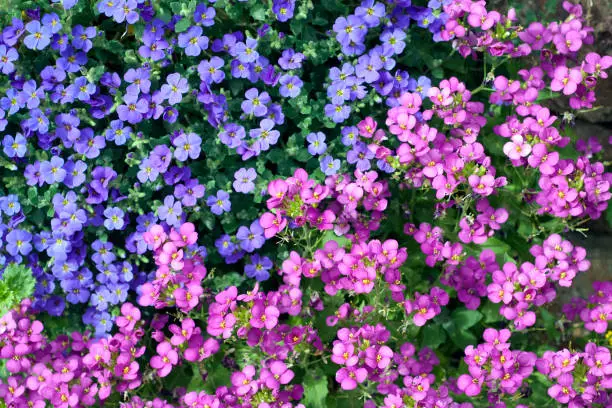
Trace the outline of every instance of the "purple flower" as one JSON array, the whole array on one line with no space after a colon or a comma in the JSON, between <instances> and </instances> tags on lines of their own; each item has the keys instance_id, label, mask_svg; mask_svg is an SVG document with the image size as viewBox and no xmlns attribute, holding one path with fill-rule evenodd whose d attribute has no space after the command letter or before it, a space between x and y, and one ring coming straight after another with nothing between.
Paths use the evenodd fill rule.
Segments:
<instances>
[{"instance_id":1,"label":"purple flower","mask_svg":"<svg viewBox=\"0 0 612 408\"><path fill-rule=\"evenodd\" d=\"M272 269L273 265L272 261L267 257L262 257L256 253L255 255L251 256L251 263L246 265L245 266L245 274L250 278L254 278L258 281L266 281L269 277L269 270Z\"/></svg>"},{"instance_id":2,"label":"purple flower","mask_svg":"<svg viewBox=\"0 0 612 408\"><path fill-rule=\"evenodd\" d=\"M403 41L406 37L406 33L402 30L396 28L396 29L384 31L381 35L380 38L384 45L390 46L393 50L395 54L401 54L407 44Z\"/></svg>"},{"instance_id":3,"label":"purple flower","mask_svg":"<svg viewBox=\"0 0 612 408\"><path fill-rule=\"evenodd\" d=\"M72 188L79 186L84 183L86 179L85 172L87 169L87 164L79 159L76 163L70 160L65 163L64 168L67 171L66 176L63 182L67 187Z\"/></svg>"},{"instance_id":4,"label":"purple flower","mask_svg":"<svg viewBox=\"0 0 612 408\"><path fill-rule=\"evenodd\" d=\"M12 216L20 212L21 207L18 198L15 194L11 194L7 196L0 198L0 209L8 216Z\"/></svg>"},{"instance_id":5,"label":"purple flower","mask_svg":"<svg viewBox=\"0 0 612 408\"><path fill-rule=\"evenodd\" d=\"M306 57L301 53L297 53L292 49L285 49L282 54L278 61L279 66L284 70L289 70L298 69L302 67L302 62Z\"/></svg>"},{"instance_id":6,"label":"purple flower","mask_svg":"<svg viewBox=\"0 0 612 408\"><path fill-rule=\"evenodd\" d=\"M138 95L134 94L127 93L124 97L124 104L117 106L117 112L120 120L130 122L128 123L134 124L138 123L143 119L143 115L148 112L148 105L147 101L143 98L138 99Z\"/></svg>"},{"instance_id":7,"label":"purple flower","mask_svg":"<svg viewBox=\"0 0 612 408\"><path fill-rule=\"evenodd\" d=\"M152 163L149 158L145 158L140 164L139 167L140 171L137 173L137 177L140 182L143 183L150 181L152 182L156 180L159 174L159 172Z\"/></svg>"},{"instance_id":8,"label":"purple flower","mask_svg":"<svg viewBox=\"0 0 612 408\"><path fill-rule=\"evenodd\" d=\"M375 155L369 150L365 144L361 142L357 142L349 152L347 152L347 162L350 164L356 164L357 169L361 171L369 170L371 166L370 159L374 158Z\"/></svg>"},{"instance_id":9,"label":"purple flower","mask_svg":"<svg viewBox=\"0 0 612 408\"><path fill-rule=\"evenodd\" d=\"M72 44L76 49L80 49L87 53L91 49L93 45L91 39L95 37L97 33L96 27L92 26L85 28L79 24L73 27L72 32Z\"/></svg>"},{"instance_id":10,"label":"purple flower","mask_svg":"<svg viewBox=\"0 0 612 408\"><path fill-rule=\"evenodd\" d=\"M149 79L150 75L149 70L141 68L136 69L130 68L124 75L124 80L131 84L126 88L127 93L137 95L141 92L145 93L149 93L151 83Z\"/></svg>"},{"instance_id":11,"label":"purple flower","mask_svg":"<svg viewBox=\"0 0 612 408\"><path fill-rule=\"evenodd\" d=\"M253 191L256 185L252 182L258 177L254 168L244 169L246 168L242 168L235 172L234 176L235 180L233 184L235 191L247 194Z\"/></svg>"},{"instance_id":12,"label":"purple flower","mask_svg":"<svg viewBox=\"0 0 612 408\"><path fill-rule=\"evenodd\" d=\"M251 147L258 152L261 151L267 151L270 147L272 145L276 144L280 135L280 132L276 130L273 130L275 123L270 119L263 119L260 123L260 128L251 129L249 133L250 137L256 139Z\"/></svg>"},{"instance_id":13,"label":"purple flower","mask_svg":"<svg viewBox=\"0 0 612 408\"><path fill-rule=\"evenodd\" d=\"M52 33L49 27L42 26L38 20L33 20L28 23L25 27L26 31L31 34L24 38L24 43L27 48L35 50L41 50L48 46L50 43Z\"/></svg>"},{"instance_id":14,"label":"purple flower","mask_svg":"<svg viewBox=\"0 0 612 408\"><path fill-rule=\"evenodd\" d=\"M340 123L346 120L350 116L351 109L348 105L334 104L327 104L324 108L326 116L330 117L335 123Z\"/></svg>"},{"instance_id":15,"label":"purple flower","mask_svg":"<svg viewBox=\"0 0 612 408\"><path fill-rule=\"evenodd\" d=\"M241 63L250 63L254 62L259 58L259 54L256 50L257 46L257 40L251 38L247 38L245 42L239 42L235 45L231 51L231 55L237 57Z\"/></svg>"},{"instance_id":16,"label":"purple flower","mask_svg":"<svg viewBox=\"0 0 612 408\"><path fill-rule=\"evenodd\" d=\"M224 65L224 61L221 57L214 56L209 60L202 60L199 64L197 69L201 80L208 84L215 83L219 83L223 81L225 77L225 73L221 69Z\"/></svg>"},{"instance_id":17,"label":"purple flower","mask_svg":"<svg viewBox=\"0 0 612 408\"><path fill-rule=\"evenodd\" d=\"M182 78L179 73L174 73L167 76L167 84L162 85L161 90L164 99L168 99L168 104L173 105L179 103L182 99L182 94L189 92L189 86L186 78Z\"/></svg>"},{"instance_id":18,"label":"purple flower","mask_svg":"<svg viewBox=\"0 0 612 408\"><path fill-rule=\"evenodd\" d=\"M187 32L179 34L178 39L178 43L179 47L185 49L185 54L189 56L196 56L200 55L201 51L208 48L208 37L202 35L203 29L199 26L192 26Z\"/></svg>"},{"instance_id":19,"label":"purple flower","mask_svg":"<svg viewBox=\"0 0 612 408\"><path fill-rule=\"evenodd\" d=\"M292 18L294 15L295 4L295 0L274 0L272 10L275 14L278 20L278 21L285 22Z\"/></svg>"},{"instance_id":20,"label":"purple flower","mask_svg":"<svg viewBox=\"0 0 612 408\"><path fill-rule=\"evenodd\" d=\"M363 78L368 83L372 83L378 80L380 75L379 70L383 69L383 64L379 56L373 53L370 55L363 55L359 57L358 62L356 66L356 75L361 78Z\"/></svg>"},{"instance_id":21,"label":"purple flower","mask_svg":"<svg viewBox=\"0 0 612 408\"><path fill-rule=\"evenodd\" d=\"M199 23L204 26L210 26L214 25L214 19L216 15L216 10L212 7L206 7L206 5L201 3L202 4L198 4L194 13L194 19L196 23Z\"/></svg>"},{"instance_id":22,"label":"purple flower","mask_svg":"<svg viewBox=\"0 0 612 408\"><path fill-rule=\"evenodd\" d=\"M104 216L107 218L104 222L104 226L109 230L121 230L124 225L124 211L117 207L109 207L104 210Z\"/></svg>"},{"instance_id":23,"label":"purple flower","mask_svg":"<svg viewBox=\"0 0 612 408\"><path fill-rule=\"evenodd\" d=\"M179 218L182 214L182 206L180 202L175 200L173 196L169 195L164 199L164 203L157 210L157 214L160 220L165 220L169 225L174 226L178 226L179 222L180 222Z\"/></svg>"},{"instance_id":24,"label":"purple flower","mask_svg":"<svg viewBox=\"0 0 612 408\"><path fill-rule=\"evenodd\" d=\"M114 141L116 145L124 145L130 135L132 130L129 126L125 127L122 120L113 120L109 129L106 130L105 134L106 140L110 141Z\"/></svg>"},{"instance_id":25,"label":"purple flower","mask_svg":"<svg viewBox=\"0 0 612 408\"><path fill-rule=\"evenodd\" d=\"M342 45L347 45L352 42L359 44L363 43L364 38L367 32L367 29L363 21L360 17L354 15L350 15L347 17L338 17L333 26L333 31L337 33L336 38Z\"/></svg>"},{"instance_id":26,"label":"purple flower","mask_svg":"<svg viewBox=\"0 0 612 408\"><path fill-rule=\"evenodd\" d=\"M306 140L309 142L308 151L312 156L323 154L327 149L327 145L325 142L325 135L321 131L316 133L311 133L307 136Z\"/></svg>"},{"instance_id":27,"label":"purple flower","mask_svg":"<svg viewBox=\"0 0 612 408\"><path fill-rule=\"evenodd\" d=\"M6 249L10 255L15 256L19 254L23 255L27 255L31 252L32 248L31 241L33 236L28 232L23 230L15 229L7 233L6 240L7 244Z\"/></svg>"},{"instance_id":28,"label":"purple flower","mask_svg":"<svg viewBox=\"0 0 612 408\"><path fill-rule=\"evenodd\" d=\"M207 199L207 205L211 208L211 212L216 215L221 215L222 213L231 211L231 203L229 197L229 193L222 190L218 190L216 196L209 196Z\"/></svg>"},{"instance_id":29,"label":"purple flower","mask_svg":"<svg viewBox=\"0 0 612 408\"><path fill-rule=\"evenodd\" d=\"M20 96L23 102L27 105L28 109L32 109L38 107L40 104L40 100L44 98L45 94L42 87L37 87L35 80L30 80L24 83L22 92L21 92Z\"/></svg>"},{"instance_id":30,"label":"purple flower","mask_svg":"<svg viewBox=\"0 0 612 408\"><path fill-rule=\"evenodd\" d=\"M23 135L18 132L14 137L10 135L5 135L3 140L4 152L9 158L19 157L19 158L23 157L27 151L27 141Z\"/></svg>"},{"instance_id":31,"label":"purple flower","mask_svg":"<svg viewBox=\"0 0 612 408\"><path fill-rule=\"evenodd\" d=\"M47 184L52 184L63 181L66 175L66 171L63 167L64 161L61 157L53 156L50 161L45 161L41 163L40 170L41 174Z\"/></svg>"},{"instance_id":32,"label":"purple flower","mask_svg":"<svg viewBox=\"0 0 612 408\"><path fill-rule=\"evenodd\" d=\"M190 158L194 160L198 158L200 154L201 150L201 138L197 134L193 133L181 133L175 140L174 138L173 145L176 147L174 151L174 157L179 161L183 162Z\"/></svg>"},{"instance_id":33,"label":"purple flower","mask_svg":"<svg viewBox=\"0 0 612 408\"><path fill-rule=\"evenodd\" d=\"M256 88L251 88L245 92L246 100L242 102L241 107L244 113L248 115L252 114L257 117L265 116L268 110L267 105L271 100L267 92L262 92L261 95Z\"/></svg>"},{"instance_id":34,"label":"purple flower","mask_svg":"<svg viewBox=\"0 0 612 408\"><path fill-rule=\"evenodd\" d=\"M14 70L14 66L13 61L16 61L19 57L18 53L17 53L16 49L10 47L8 48L4 45L0 45L0 69L3 74L11 74Z\"/></svg>"},{"instance_id":35,"label":"purple flower","mask_svg":"<svg viewBox=\"0 0 612 408\"><path fill-rule=\"evenodd\" d=\"M282 97L296 98L300 93L303 84L302 80L298 77L293 75L284 75L280 77L279 82L281 85L279 91Z\"/></svg>"},{"instance_id":36,"label":"purple flower","mask_svg":"<svg viewBox=\"0 0 612 408\"><path fill-rule=\"evenodd\" d=\"M355 8L355 15L363 19L366 25L371 28L379 25L380 19L386 16L386 12L385 5L374 0L364 0L359 7Z\"/></svg>"},{"instance_id":37,"label":"purple flower","mask_svg":"<svg viewBox=\"0 0 612 408\"><path fill-rule=\"evenodd\" d=\"M224 257L229 256L235 251L236 245L232 241L229 235L225 234L215 241L215 245L220 255Z\"/></svg>"},{"instance_id":38,"label":"purple flower","mask_svg":"<svg viewBox=\"0 0 612 408\"><path fill-rule=\"evenodd\" d=\"M264 234L264 229L259 225L259 220L255 220L250 226L251 227L241 226L236 233L236 238L240 241L240 245L242 249L249 253L255 250L260 248L264 245L265 241Z\"/></svg>"},{"instance_id":39,"label":"purple flower","mask_svg":"<svg viewBox=\"0 0 612 408\"><path fill-rule=\"evenodd\" d=\"M61 30L62 26L60 19L58 15L54 13L49 13L51 14L45 14L42 19L41 21L42 21L43 26L48 28L52 34L56 34L57 33Z\"/></svg>"},{"instance_id":40,"label":"purple flower","mask_svg":"<svg viewBox=\"0 0 612 408\"><path fill-rule=\"evenodd\" d=\"M235 148L241 145L242 141L246 135L245 129L241 126L237 124L233 123L227 123L224 128L219 134L219 138L221 142L231 148Z\"/></svg>"},{"instance_id":41,"label":"purple flower","mask_svg":"<svg viewBox=\"0 0 612 408\"><path fill-rule=\"evenodd\" d=\"M339 159L332 159L334 158L330 156L326 156L321 160L320 165L321 170L326 176L330 176L336 174L340 168L341 163Z\"/></svg>"},{"instance_id":42,"label":"purple flower","mask_svg":"<svg viewBox=\"0 0 612 408\"><path fill-rule=\"evenodd\" d=\"M175 196L180 199L183 205L188 207L196 205L197 200L203 197L205 193L205 187L198 183L197 179L191 179L183 184L179 184L175 186L174 193Z\"/></svg>"}]
</instances>

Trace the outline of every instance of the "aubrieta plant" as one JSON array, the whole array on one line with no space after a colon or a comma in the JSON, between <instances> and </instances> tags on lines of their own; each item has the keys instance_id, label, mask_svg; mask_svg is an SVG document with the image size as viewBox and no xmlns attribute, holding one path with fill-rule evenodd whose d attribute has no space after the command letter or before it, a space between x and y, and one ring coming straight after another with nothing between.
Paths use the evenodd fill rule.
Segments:
<instances>
[{"instance_id":1,"label":"aubrieta plant","mask_svg":"<svg viewBox=\"0 0 612 408\"><path fill-rule=\"evenodd\" d=\"M596 40L579 4L563 1L564 21L524 21L515 10L492 11L483 0L158 0L25 0L0 3L0 407L243 408L342 408L612 407L612 283L596 281L588 298L572 298L568 288L591 267L585 249L573 241L591 219L612 218L609 163L601 161L603 147L596 139L576 140L573 121L580 112L596 108L596 88L612 66L612 57L587 51ZM547 101L558 97L567 111L555 111Z\"/></svg>"}]
</instances>

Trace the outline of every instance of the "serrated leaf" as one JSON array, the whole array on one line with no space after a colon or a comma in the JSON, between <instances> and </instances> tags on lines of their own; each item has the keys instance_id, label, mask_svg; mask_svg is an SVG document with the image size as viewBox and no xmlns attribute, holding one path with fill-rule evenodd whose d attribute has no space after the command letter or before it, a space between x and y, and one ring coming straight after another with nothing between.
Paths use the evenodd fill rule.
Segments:
<instances>
[{"instance_id":1,"label":"serrated leaf","mask_svg":"<svg viewBox=\"0 0 612 408\"><path fill-rule=\"evenodd\" d=\"M326 407L325 401L328 394L328 386L327 377L320 373L315 372L307 375L303 382L304 390L303 404L307 407L316 408L322 408Z\"/></svg>"}]
</instances>

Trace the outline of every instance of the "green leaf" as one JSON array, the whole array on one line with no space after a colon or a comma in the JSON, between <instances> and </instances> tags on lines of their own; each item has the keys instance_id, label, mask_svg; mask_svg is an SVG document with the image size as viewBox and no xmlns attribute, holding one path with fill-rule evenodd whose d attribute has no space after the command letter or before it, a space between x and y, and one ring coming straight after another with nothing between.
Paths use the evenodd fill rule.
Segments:
<instances>
[{"instance_id":1,"label":"green leaf","mask_svg":"<svg viewBox=\"0 0 612 408\"><path fill-rule=\"evenodd\" d=\"M320 373L311 373L309 372L303 382L304 392L303 404L307 407L312 408L322 408L326 407L325 400L328 394L328 386L327 377Z\"/></svg>"},{"instance_id":2,"label":"green leaf","mask_svg":"<svg viewBox=\"0 0 612 408\"><path fill-rule=\"evenodd\" d=\"M180 33L186 31L191 25L190 19L184 18L175 24L175 32Z\"/></svg>"},{"instance_id":3,"label":"green leaf","mask_svg":"<svg viewBox=\"0 0 612 408\"><path fill-rule=\"evenodd\" d=\"M421 345L422 347L426 346L434 349L444 343L447 337L445 332L440 324L429 323L421 329Z\"/></svg>"},{"instance_id":4,"label":"green leaf","mask_svg":"<svg viewBox=\"0 0 612 408\"><path fill-rule=\"evenodd\" d=\"M258 21L262 21L266 20L267 14L267 9L264 5L260 4L259 4L252 6L251 15L254 19Z\"/></svg>"},{"instance_id":5,"label":"green leaf","mask_svg":"<svg viewBox=\"0 0 612 408\"><path fill-rule=\"evenodd\" d=\"M31 270L23 265L11 263L7 267L2 274L0 282L0 316L2 316L14 307L18 305L22 300L32 296L36 282Z\"/></svg>"},{"instance_id":6,"label":"green leaf","mask_svg":"<svg viewBox=\"0 0 612 408\"><path fill-rule=\"evenodd\" d=\"M461 310L456 310L451 314L451 318L457 327L460 331L468 329L473 326L477 323L483 318L483 314L476 310L460 309Z\"/></svg>"}]
</instances>

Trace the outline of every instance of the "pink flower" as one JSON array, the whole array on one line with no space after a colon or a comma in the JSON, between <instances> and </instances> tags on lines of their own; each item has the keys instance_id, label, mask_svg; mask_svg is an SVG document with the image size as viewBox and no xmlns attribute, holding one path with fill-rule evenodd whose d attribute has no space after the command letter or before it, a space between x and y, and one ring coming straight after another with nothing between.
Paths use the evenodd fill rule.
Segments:
<instances>
[{"instance_id":1,"label":"pink flower","mask_svg":"<svg viewBox=\"0 0 612 408\"><path fill-rule=\"evenodd\" d=\"M493 193L495 184L495 178L491 175L487 174L482 176L474 175L474 174L469 176L468 181L470 186L472 187L473 191L484 196L487 196Z\"/></svg>"},{"instance_id":2,"label":"pink flower","mask_svg":"<svg viewBox=\"0 0 612 408\"><path fill-rule=\"evenodd\" d=\"M231 381L236 389L236 393L240 396L248 394L252 390L256 390L256 385L252 383L252 381L255 375L255 367L251 365L247 365L242 371L234 372L231 377Z\"/></svg>"},{"instance_id":3,"label":"pink flower","mask_svg":"<svg viewBox=\"0 0 612 408\"><path fill-rule=\"evenodd\" d=\"M177 288L173 294L176 301L176 306L184 312L191 310L199 303L199 297L203 294L203 290L202 286L198 283L189 283L183 288Z\"/></svg>"},{"instance_id":4,"label":"pink flower","mask_svg":"<svg viewBox=\"0 0 612 408\"><path fill-rule=\"evenodd\" d=\"M151 226L147 232L143 233L143 238L147 244L152 245L154 250L158 248L165 242L167 238L166 234L161 226L156 224L156 225Z\"/></svg>"},{"instance_id":5,"label":"pink flower","mask_svg":"<svg viewBox=\"0 0 612 408\"><path fill-rule=\"evenodd\" d=\"M462 391L468 396L472 397L480 394L482 385L484 380L484 375L483 371L479 368L474 366L469 367L470 374L464 374L460 376L457 380L457 387Z\"/></svg>"},{"instance_id":6,"label":"pink flower","mask_svg":"<svg viewBox=\"0 0 612 408\"><path fill-rule=\"evenodd\" d=\"M267 387L273 390L278 389L281 385L288 384L292 380L294 376L294 372L288 368L284 362L276 360L270 364L269 369L262 370L261 379Z\"/></svg>"},{"instance_id":7,"label":"pink flower","mask_svg":"<svg viewBox=\"0 0 612 408\"><path fill-rule=\"evenodd\" d=\"M267 206L269 210L276 208L280 206L288 190L288 184L284 180L278 179L270 182L268 186L268 192L271 198L267 200Z\"/></svg>"},{"instance_id":8,"label":"pink flower","mask_svg":"<svg viewBox=\"0 0 612 408\"><path fill-rule=\"evenodd\" d=\"M344 367L336 372L336 381L341 384L341 388L344 390L352 390L356 388L358 384L364 382L367 377L367 371L365 368L349 367Z\"/></svg>"},{"instance_id":9,"label":"pink flower","mask_svg":"<svg viewBox=\"0 0 612 408\"><path fill-rule=\"evenodd\" d=\"M579 84L582 82L582 74L579 68L574 68L570 69L565 66L560 66L555 69L553 79L552 79L550 88L554 91L563 91L563 95L570 95L575 93Z\"/></svg>"},{"instance_id":10,"label":"pink flower","mask_svg":"<svg viewBox=\"0 0 612 408\"><path fill-rule=\"evenodd\" d=\"M378 350L374 347L371 347L366 350L365 361L366 365L372 368L378 368L384 370L390 363L393 356L393 352L390 348L386 346L381 346Z\"/></svg>"},{"instance_id":11,"label":"pink flower","mask_svg":"<svg viewBox=\"0 0 612 408\"><path fill-rule=\"evenodd\" d=\"M259 221L262 228L264 228L264 236L267 238L271 238L279 232L284 229L287 224L287 220L278 212L275 214L267 212L261 216Z\"/></svg>"},{"instance_id":12,"label":"pink flower","mask_svg":"<svg viewBox=\"0 0 612 408\"><path fill-rule=\"evenodd\" d=\"M156 369L159 377L164 377L168 375L172 370L172 366L178 364L178 356L177 352L169 342L165 341L158 344L157 349L156 347L157 354L151 358L150 364L152 368Z\"/></svg>"},{"instance_id":13,"label":"pink flower","mask_svg":"<svg viewBox=\"0 0 612 408\"><path fill-rule=\"evenodd\" d=\"M515 135L511 137L511 142L506 143L503 148L504 153L512 160L519 160L524 157L528 156L531 152L531 146L525 141L521 135Z\"/></svg>"},{"instance_id":14,"label":"pink flower","mask_svg":"<svg viewBox=\"0 0 612 408\"><path fill-rule=\"evenodd\" d=\"M224 316L220 315L212 315L208 317L207 332L212 336L217 336L221 335L225 339L229 338L232 334L236 319L234 315L230 313Z\"/></svg>"},{"instance_id":15,"label":"pink flower","mask_svg":"<svg viewBox=\"0 0 612 408\"><path fill-rule=\"evenodd\" d=\"M605 79L609 76L605 71L611 67L612 67L612 56L605 56L601 57L598 53L591 52L586 55L585 60L586 63L584 64L583 69L586 73L592 74L601 78Z\"/></svg>"},{"instance_id":16,"label":"pink flower","mask_svg":"<svg viewBox=\"0 0 612 408\"><path fill-rule=\"evenodd\" d=\"M175 346L178 346L189 341L189 340L194 333L195 326L195 322L189 318L185 318L181 323L181 328L174 324L170 325L169 330L174 334L170 340L171 344Z\"/></svg>"},{"instance_id":17,"label":"pink flower","mask_svg":"<svg viewBox=\"0 0 612 408\"><path fill-rule=\"evenodd\" d=\"M188 222L181 225L178 232L173 229L170 234L170 239L178 246L185 246L194 244L197 240L198 236L194 224Z\"/></svg>"},{"instance_id":18,"label":"pink flower","mask_svg":"<svg viewBox=\"0 0 612 408\"><path fill-rule=\"evenodd\" d=\"M368 116L363 120L358 123L357 128L358 126L360 136L367 138L371 138L377 128L377 123L373 118Z\"/></svg>"},{"instance_id":19,"label":"pink flower","mask_svg":"<svg viewBox=\"0 0 612 408\"><path fill-rule=\"evenodd\" d=\"M132 331L137 323L141 318L141 314L139 309L130 303L124 303L121 307L121 315L117 316L116 323L119 328L122 328L126 331Z\"/></svg>"}]
</instances>

